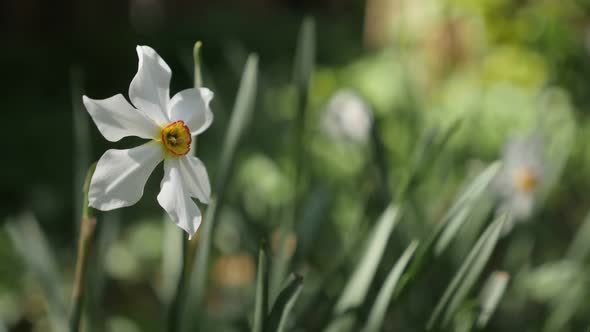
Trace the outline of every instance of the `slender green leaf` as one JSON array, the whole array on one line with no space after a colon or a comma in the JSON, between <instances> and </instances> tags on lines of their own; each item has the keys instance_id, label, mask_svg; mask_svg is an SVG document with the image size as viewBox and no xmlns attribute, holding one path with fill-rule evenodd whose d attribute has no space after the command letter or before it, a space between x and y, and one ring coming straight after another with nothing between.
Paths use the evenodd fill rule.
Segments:
<instances>
[{"instance_id":1,"label":"slender green leaf","mask_svg":"<svg viewBox=\"0 0 590 332\"><path fill-rule=\"evenodd\" d=\"M441 254L458 232L460 227L464 226L468 213L471 208L467 208L472 204L473 197L480 196L493 178L493 174L499 170L500 164L496 162L487 167L481 174L477 176L474 180L459 196L457 200L425 242L419 248L415 258L408 269L407 275L402 282L402 288L411 280L425 267L425 263L434 255L435 246L439 247L437 253ZM443 231L446 235L444 240L440 241ZM447 227L452 228L447 231ZM452 222L451 226L447 225ZM479 203L479 200L475 200Z\"/></svg>"},{"instance_id":2,"label":"slender green leaf","mask_svg":"<svg viewBox=\"0 0 590 332\"><path fill-rule=\"evenodd\" d=\"M542 331L547 332L563 331L564 329L572 318L587 302L587 296L588 292L587 279L582 275L578 278L577 278L568 284L566 288L551 304L551 310L546 320Z\"/></svg>"},{"instance_id":3,"label":"slender green leaf","mask_svg":"<svg viewBox=\"0 0 590 332\"><path fill-rule=\"evenodd\" d=\"M582 224L579 229L576 233L574 239L571 244L567 252L567 258L568 258L577 262L584 262L590 252L590 213L588 213Z\"/></svg>"},{"instance_id":4,"label":"slender green leaf","mask_svg":"<svg viewBox=\"0 0 590 332\"><path fill-rule=\"evenodd\" d=\"M390 235L399 219L400 212L397 206L390 205L383 213L377 223L373 228L372 232L366 243L366 248L363 254L360 258L359 263L355 269L336 305L334 311L336 315L341 314L349 310L362 304L367 294L370 285L389 239Z\"/></svg>"},{"instance_id":5,"label":"slender green leaf","mask_svg":"<svg viewBox=\"0 0 590 332\"><path fill-rule=\"evenodd\" d=\"M194 315L189 315L189 312L195 312L201 306L207 279L209 256L214 225L218 209L224 196L224 191L229 179L232 164L238 144L253 113L257 88L258 66L258 56L250 55L247 60L228 128L223 144L217 176L215 190L207 208L202 224L201 235L197 244L198 249L191 267L191 274L190 284L187 290L189 295L181 315L181 331L192 330L190 326L194 320Z\"/></svg>"},{"instance_id":6,"label":"slender green leaf","mask_svg":"<svg viewBox=\"0 0 590 332\"><path fill-rule=\"evenodd\" d=\"M335 317L330 323L324 330L324 332L343 332L352 331L355 326L356 320L356 314L353 312L346 312Z\"/></svg>"},{"instance_id":7,"label":"slender green leaf","mask_svg":"<svg viewBox=\"0 0 590 332\"><path fill-rule=\"evenodd\" d=\"M369 315L368 320L363 331L366 332L378 332L383 324L387 309L394 295L395 290L399 280L405 268L412 257L418 245L418 241L414 240L406 249L391 270L378 295Z\"/></svg>"},{"instance_id":8,"label":"slender green leaf","mask_svg":"<svg viewBox=\"0 0 590 332\"><path fill-rule=\"evenodd\" d=\"M491 274L483 288L480 297L480 305L481 309L477 321L478 328L484 328L495 311L505 291L510 278L508 273L504 271L496 271Z\"/></svg>"},{"instance_id":9,"label":"slender green leaf","mask_svg":"<svg viewBox=\"0 0 590 332\"><path fill-rule=\"evenodd\" d=\"M498 241L504 225L507 219L507 215L503 215L496 219L496 220L492 225L497 224L496 228L493 231L488 239L487 239L475 260L471 266L469 271L458 287L446 310L443 322L443 326L449 322L453 315L464 300L480 276L494 249Z\"/></svg>"},{"instance_id":10,"label":"slender green leaf","mask_svg":"<svg viewBox=\"0 0 590 332\"><path fill-rule=\"evenodd\" d=\"M268 255L265 247L265 243L262 243L259 252L257 275L255 307L253 327L252 332L263 332L265 320L268 313L269 286L268 273Z\"/></svg>"},{"instance_id":11,"label":"slender green leaf","mask_svg":"<svg viewBox=\"0 0 590 332\"><path fill-rule=\"evenodd\" d=\"M166 215L164 218L163 247L161 266L161 277L159 291L160 298L165 305L170 305L175 292L176 286L180 276L182 265L182 238L186 235L179 231L178 227L173 223L169 219Z\"/></svg>"},{"instance_id":12,"label":"slender green leaf","mask_svg":"<svg viewBox=\"0 0 590 332\"><path fill-rule=\"evenodd\" d=\"M283 290L279 294L275 302L274 303L265 325L265 332L280 332L284 331L292 309L301 291L303 280L301 276L294 275Z\"/></svg>"},{"instance_id":13,"label":"slender green leaf","mask_svg":"<svg viewBox=\"0 0 590 332\"><path fill-rule=\"evenodd\" d=\"M476 243L449 285L434 310L427 324L427 329L431 330L444 312L443 325L446 324L463 300L479 276L483 268L487 262L496 244L504 224L508 217L508 214L502 214L491 223Z\"/></svg>"},{"instance_id":14,"label":"slender green leaf","mask_svg":"<svg viewBox=\"0 0 590 332\"><path fill-rule=\"evenodd\" d=\"M82 95L84 94L83 83L83 72L81 68L73 65L70 69L70 83L72 110L73 132L73 163L74 174L73 185L75 216L80 216L82 213L83 196L80 195L81 188L83 188L86 172L90 163L91 146L90 133L89 116L84 107L82 101ZM80 226L76 223L76 228Z\"/></svg>"},{"instance_id":15,"label":"slender green leaf","mask_svg":"<svg viewBox=\"0 0 590 332\"><path fill-rule=\"evenodd\" d=\"M286 240L289 234L293 232L294 224L295 220L301 220L301 199L298 190L299 190L304 166L303 162L304 156L304 144L303 140L305 129L305 115L308 103L308 98L311 80L315 64L315 23L313 19L308 17L303 20L299 33L294 62L293 75L293 83L297 92L297 112L295 120L295 127L293 131L292 149L294 164L294 171L292 183L294 193L293 200L289 213L283 221L280 228L280 234L277 253L273 260L271 286L271 295L275 296L284 280L288 272L290 257L287 257Z\"/></svg>"},{"instance_id":16,"label":"slender green leaf","mask_svg":"<svg viewBox=\"0 0 590 332\"><path fill-rule=\"evenodd\" d=\"M471 212L480 198L496 175L501 166L500 162L495 162L489 166L474 179L465 189L460 195L443 219L442 225L445 225L435 245L434 250L435 255L440 255L447 247L467 220Z\"/></svg>"},{"instance_id":17,"label":"slender green leaf","mask_svg":"<svg viewBox=\"0 0 590 332\"><path fill-rule=\"evenodd\" d=\"M55 256L35 217L30 212L13 219L9 219L6 224L6 228L15 249L22 258L29 269L39 282L47 300L47 308L52 326L54 331L67 331L68 316L66 306L60 290L61 281L58 272Z\"/></svg>"},{"instance_id":18,"label":"slender green leaf","mask_svg":"<svg viewBox=\"0 0 590 332\"><path fill-rule=\"evenodd\" d=\"M299 35L297 48L295 57L294 72L293 79L299 93L300 101L306 102L312 75L315 64L316 43L315 28L315 23L314 19L310 17L306 17L303 21ZM300 105L300 107L304 107L304 105Z\"/></svg>"},{"instance_id":19,"label":"slender green leaf","mask_svg":"<svg viewBox=\"0 0 590 332\"><path fill-rule=\"evenodd\" d=\"M243 135L245 127L249 124L254 108L256 98L258 70L258 55L251 54L247 60L243 74L227 132L222 149L219 165L219 172L216 179L217 181L216 190L218 197L226 186L238 144Z\"/></svg>"},{"instance_id":20,"label":"slender green leaf","mask_svg":"<svg viewBox=\"0 0 590 332\"><path fill-rule=\"evenodd\" d=\"M87 274L88 284L92 286L86 288L87 296L86 304L87 310L87 324L84 325L87 331L106 331L106 314L104 306L104 292L106 280L104 267L107 253L109 249L118 237L120 231L121 215L120 209L101 214L102 218L97 227L95 250L93 250L91 259L92 261L89 265Z\"/></svg>"}]
</instances>

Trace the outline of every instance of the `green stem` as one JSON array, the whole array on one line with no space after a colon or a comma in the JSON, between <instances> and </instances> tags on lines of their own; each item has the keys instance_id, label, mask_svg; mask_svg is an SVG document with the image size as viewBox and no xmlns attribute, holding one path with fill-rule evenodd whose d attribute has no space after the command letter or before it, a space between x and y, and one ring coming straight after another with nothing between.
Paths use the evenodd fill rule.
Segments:
<instances>
[{"instance_id":1,"label":"green stem","mask_svg":"<svg viewBox=\"0 0 590 332\"><path fill-rule=\"evenodd\" d=\"M96 163L89 167L84 186L84 202L80 228L79 240L74 283L72 293L72 309L70 319L70 332L78 332L80 329L80 324L83 307L85 279L88 266L89 256L91 251L96 223L96 220L93 215L91 209L88 205L88 192L90 181L96 167Z\"/></svg>"},{"instance_id":2,"label":"green stem","mask_svg":"<svg viewBox=\"0 0 590 332\"><path fill-rule=\"evenodd\" d=\"M167 316L167 331L172 332L179 331L182 319L183 306L185 303L185 299L184 295L187 287L186 282L190 279L190 275L192 270L192 258L194 257L196 249L197 237L195 236L192 240L188 240L184 233L182 236L182 257L181 268L176 289L169 306ZM202 45L201 41L197 41L194 46L193 50L194 70L194 87L199 89L202 85L202 78L199 53ZM196 156L197 148L197 137L193 137L191 153Z\"/></svg>"},{"instance_id":3,"label":"green stem","mask_svg":"<svg viewBox=\"0 0 590 332\"><path fill-rule=\"evenodd\" d=\"M186 285L186 281L190 272L187 268L188 243L188 239L184 233L182 239L182 255L183 257L181 265L181 271L175 291L174 295L168 309L167 327L167 331L171 332L175 332L179 330L180 322L181 315L180 314L182 306L184 303L184 296Z\"/></svg>"}]
</instances>

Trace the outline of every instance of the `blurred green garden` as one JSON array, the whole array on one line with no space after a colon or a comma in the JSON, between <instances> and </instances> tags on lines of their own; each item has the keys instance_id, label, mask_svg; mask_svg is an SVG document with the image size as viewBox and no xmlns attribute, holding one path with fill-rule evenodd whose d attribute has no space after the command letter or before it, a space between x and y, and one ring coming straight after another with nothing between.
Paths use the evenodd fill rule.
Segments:
<instances>
[{"instance_id":1,"label":"blurred green garden","mask_svg":"<svg viewBox=\"0 0 590 332\"><path fill-rule=\"evenodd\" d=\"M191 241L170 221L156 200L163 171L160 165L148 180L142 200L130 207L106 212L95 211L96 221L86 273L80 330L123 332L148 331L343 331L587 331L590 327L590 102L590 0L527 0L170 1L148 0L112 1L72 0L57 4L13 0L6 3L0 33L5 39L0 56L3 66L1 123L4 161L0 166L0 331L72 331L72 296L87 170L108 148L128 149L142 141L132 137L113 144L102 137L82 104L82 94L103 99L126 91L137 68L136 45L151 45L172 69L171 93L192 87L199 72L204 86L214 91L212 126L196 140L197 155L207 167L215 202L200 206L204 221ZM195 68L194 44L202 41Z\"/></svg>"}]
</instances>

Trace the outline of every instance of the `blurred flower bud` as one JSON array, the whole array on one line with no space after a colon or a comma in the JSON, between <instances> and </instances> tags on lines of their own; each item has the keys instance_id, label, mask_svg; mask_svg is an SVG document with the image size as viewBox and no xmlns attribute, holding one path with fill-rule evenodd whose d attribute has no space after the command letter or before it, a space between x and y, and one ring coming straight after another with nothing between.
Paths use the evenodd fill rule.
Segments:
<instances>
[{"instance_id":1,"label":"blurred flower bud","mask_svg":"<svg viewBox=\"0 0 590 332\"><path fill-rule=\"evenodd\" d=\"M245 253L238 253L240 254L222 256L217 259L212 270L214 280L220 286L228 288L242 288L251 284L255 276L255 264L253 258L249 255Z\"/></svg>"},{"instance_id":2,"label":"blurred flower bud","mask_svg":"<svg viewBox=\"0 0 590 332\"><path fill-rule=\"evenodd\" d=\"M369 140L371 128L373 123L373 114L368 104L357 94L350 90L341 90L334 94L327 104L321 120L321 126L333 139L338 140L364 144Z\"/></svg>"},{"instance_id":3,"label":"blurred flower bud","mask_svg":"<svg viewBox=\"0 0 590 332\"><path fill-rule=\"evenodd\" d=\"M284 241L284 245L286 257L292 257L295 252L297 245L297 238L295 234L291 232L285 237ZM271 244L272 252L276 254L279 251L281 243L281 233L278 229L272 232Z\"/></svg>"}]
</instances>

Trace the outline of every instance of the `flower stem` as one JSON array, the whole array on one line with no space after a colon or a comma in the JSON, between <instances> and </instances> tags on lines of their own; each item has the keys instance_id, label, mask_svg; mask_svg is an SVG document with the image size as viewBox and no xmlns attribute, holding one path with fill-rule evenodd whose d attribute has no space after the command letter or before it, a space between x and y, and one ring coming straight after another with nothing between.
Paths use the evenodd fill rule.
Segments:
<instances>
[{"instance_id":1,"label":"flower stem","mask_svg":"<svg viewBox=\"0 0 590 332\"><path fill-rule=\"evenodd\" d=\"M82 208L82 213L76 265L74 282L71 299L72 299L72 309L70 319L70 332L78 332L80 329L80 324L83 306L84 294L85 278L88 265L88 260L93 240L96 222L91 209L88 205L88 191L91 177L97 165L93 163L88 170L84 186L84 204Z\"/></svg>"},{"instance_id":2,"label":"flower stem","mask_svg":"<svg viewBox=\"0 0 590 332\"><path fill-rule=\"evenodd\" d=\"M174 293L168 308L167 325L167 331L172 332L179 331L182 320L182 316L184 301L184 294L187 287L186 282L190 279L190 275L192 270L192 259L195 254L197 241L196 236L190 242L184 233L182 239L182 255L181 270L178 278L178 282ZM202 41L197 41L194 46L193 50L194 70L194 87L198 88L202 87L202 79L200 61L200 49L202 45ZM197 148L197 137L194 137L191 149L191 154L196 156Z\"/></svg>"},{"instance_id":3,"label":"flower stem","mask_svg":"<svg viewBox=\"0 0 590 332\"><path fill-rule=\"evenodd\" d=\"M189 272L191 271L187 269L188 241L189 243L188 239L184 233L182 239L182 255L181 270L178 278L178 282L175 291L174 295L171 301L168 309L167 326L167 331L172 332L179 331L181 315L180 315L184 301L184 295Z\"/></svg>"}]
</instances>

